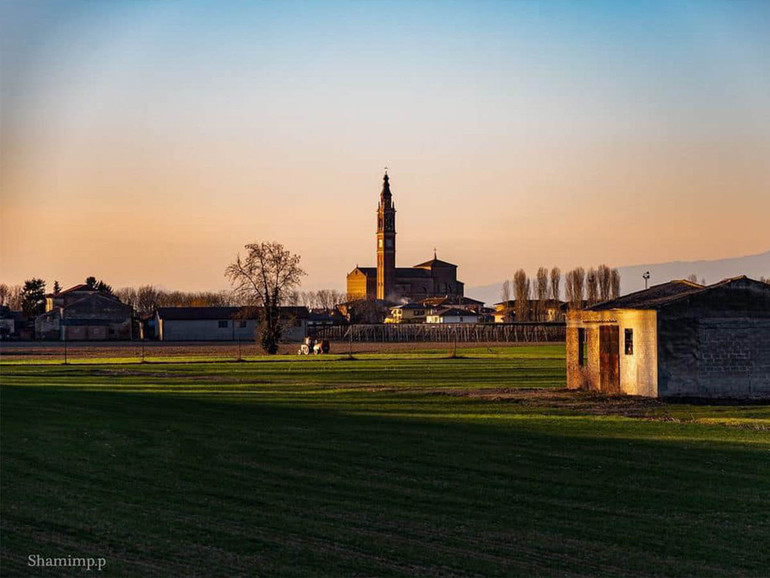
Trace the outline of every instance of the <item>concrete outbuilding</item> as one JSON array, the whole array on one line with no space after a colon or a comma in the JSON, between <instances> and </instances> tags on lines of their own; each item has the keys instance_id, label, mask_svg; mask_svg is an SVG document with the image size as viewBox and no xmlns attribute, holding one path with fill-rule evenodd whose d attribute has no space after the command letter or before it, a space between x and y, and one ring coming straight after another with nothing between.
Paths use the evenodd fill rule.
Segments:
<instances>
[{"instance_id":1,"label":"concrete outbuilding","mask_svg":"<svg viewBox=\"0 0 770 578\"><path fill-rule=\"evenodd\" d=\"M707 286L685 281L673 281L596 305L586 310L567 312L567 384L569 388L657 397L762 398L770 398L770 285L741 276Z\"/></svg>"}]
</instances>

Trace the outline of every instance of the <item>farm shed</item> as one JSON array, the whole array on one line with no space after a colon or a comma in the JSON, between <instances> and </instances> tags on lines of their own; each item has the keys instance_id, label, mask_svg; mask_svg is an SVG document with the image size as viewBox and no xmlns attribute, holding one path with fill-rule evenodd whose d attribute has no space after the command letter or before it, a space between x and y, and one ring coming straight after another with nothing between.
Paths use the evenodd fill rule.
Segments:
<instances>
[{"instance_id":1,"label":"farm shed","mask_svg":"<svg viewBox=\"0 0 770 578\"><path fill-rule=\"evenodd\" d=\"M770 398L770 285L741 276L707 286L680 280L659 285L596 305L584 311L570 311L567 315L567 384L570 389L583 389L657 397Z\"/></svg>"},{"instance_id":2,"label":"farm shed","mask_svg":"<svg viewBox=\"0 0 770 578\"><path fill-rule=\"evenodd\" d=\"M259 308L238 307L165 307L157 309L155 323L158 339L162 341L246 341L254 339L259 322L261 312ZM283 341L301 341L306 336L307 330L308 310L304 307L280 307L280 314L283 324Z\"/></svg>"}]
</instances>

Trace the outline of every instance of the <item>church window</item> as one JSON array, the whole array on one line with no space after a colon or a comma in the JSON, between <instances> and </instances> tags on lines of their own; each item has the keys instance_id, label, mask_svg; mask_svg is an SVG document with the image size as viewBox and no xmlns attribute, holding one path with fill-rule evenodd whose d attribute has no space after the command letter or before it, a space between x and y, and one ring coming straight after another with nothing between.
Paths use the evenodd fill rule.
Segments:
<instances>
[{"instance_id":1,"label":"church window","mask_svg":"<svg viewBox=\"0 0 770 578\"><path fill-rule=\"evenodd\" d=\"M578 363L581 367L586 365L586 334L584 328L578 328Z\"/></svg>"}]
</instances>

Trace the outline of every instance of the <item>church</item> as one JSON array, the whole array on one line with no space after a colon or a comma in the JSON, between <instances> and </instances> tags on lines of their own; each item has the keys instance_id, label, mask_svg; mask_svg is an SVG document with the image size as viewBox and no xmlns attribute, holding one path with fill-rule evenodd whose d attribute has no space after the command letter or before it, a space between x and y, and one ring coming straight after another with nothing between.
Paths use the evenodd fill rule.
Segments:
<instances>
[{"instance_id":1,"label":"church","mask_svg":"<svg viewBox=\"0 0 770 578\"><path fill-rule=\"evenodd\" d=\"M347 296L350 301L362 299L377 299L393 302L406 301L417 301L432 297L462 298L464 294L464 284L457 280L457 265L437 259L435 249L433 258L425 262L409 267L396 267L396 237L395 218L396 212L391 193L387 170L384 176L377 213L377 267L356 267L347 276Z\"/></svg>"}]
</instances>

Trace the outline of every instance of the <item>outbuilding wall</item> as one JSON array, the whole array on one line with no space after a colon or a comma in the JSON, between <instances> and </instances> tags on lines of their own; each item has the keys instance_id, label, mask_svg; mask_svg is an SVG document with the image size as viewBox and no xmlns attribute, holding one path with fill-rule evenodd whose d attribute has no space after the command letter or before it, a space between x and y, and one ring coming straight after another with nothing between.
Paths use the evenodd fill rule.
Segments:
<instances>
[{"instance_id":1,"label":"outbuilding wall","mask_svg":"<svg viewBox=\"0 0 770 578\"><path fill-rule=\"evenodd\" d=\"M567 387L571 389L582 389L601 391L600 354L600 326L618 327L619 333L619 386L622 393L655 397L657 393L657 359L656 310L611 310L609 311L572 311L567 313L567 334L566 345L567 367ZM586 341L584 366L579 364L578 329L585 329ZM633 353L626 355L625 350L625 329L633 330Z\"/></svg>"},{"instance_id":2,"label":"outbuilding wall","mask_svg":"<svg viewBox=\"0 0 770 578\"><path fill-rule=\"evenodd\" d=\"M697 294L662 309L659 315L659 393L661 397L701 397L770 398L770 287L754 282L743 283L739 281L701 294Z\"/></svg>"},{"instance_id":3,"label":"outbuilding wall","mask_svg":"<svg viewBox=\"0 0 770 578\"><path fill-rule=\"evenodd\" d=\"M236 319L221 320L227 323L227 327L219 327L220 320L182 320L160 319L158 324L159 330L159 339L163 341L250 341L256 338L257 321L253 319L245 320L245 327L241 327L241 321ZM299 319L285 322L282 336L282 340L289 341L301 341L305 337L307 329L307 322L303 319Z\"/></svg>"}]
</instances>

